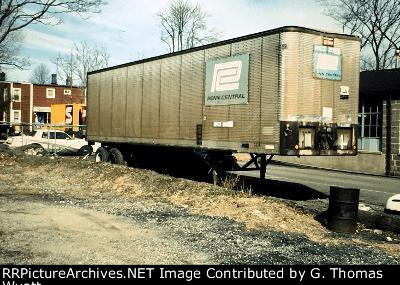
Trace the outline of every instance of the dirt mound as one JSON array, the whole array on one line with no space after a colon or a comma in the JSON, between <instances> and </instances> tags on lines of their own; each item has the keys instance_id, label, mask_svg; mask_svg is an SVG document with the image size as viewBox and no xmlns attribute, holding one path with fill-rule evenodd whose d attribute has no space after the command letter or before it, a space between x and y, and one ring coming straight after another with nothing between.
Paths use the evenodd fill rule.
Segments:
<instances>
[{"instance_id":1,"label":"dirt mound","mask_svg":"<svg viewBox=\"0 0 400 285\"><path fill-rule=\"evenodd\" d=\"M231 189L193 181L162 175L152 171L108 164L98 163L71 157L59 157L15 156L0 152L0 166L6 166L6 171L0 172L0 180L6 185L12 185L12 190L14 194L49 196L61 197L66 200L70 199L90 201L92 199L141 199L172 204L189 210L195 214L229 218L242 223L250 230L258 230L267 229L282 232L303 235L315 242L327 244L357 244L362 246L382 248L395 255L400 255L399 239L398 235L382 233L378 234L371 232L365 235L365 228L361 225L358 233L352 236L331 233L316 219L317 213L299 208L282 199L260 196L254 196L248 191L235 191ZM316 200L307 202L314 205L322 201ZM391 243L386 242L387 235L390 235Z\"/></svg>"}]
</instances>

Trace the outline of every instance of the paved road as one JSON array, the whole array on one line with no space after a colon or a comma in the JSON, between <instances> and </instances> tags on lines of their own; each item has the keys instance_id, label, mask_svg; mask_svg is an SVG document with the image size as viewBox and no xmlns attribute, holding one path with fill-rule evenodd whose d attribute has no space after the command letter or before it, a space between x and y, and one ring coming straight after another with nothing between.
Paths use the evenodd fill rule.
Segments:
<instances>
[{"instance_id":1,"label":"paved road","mask_svg":"<svg viewBox=\"0 0 400 285\"><path fill-rule=\"evenodd\" d=\"M400 194L400 179L396 178L391 178L376 176L355 174L324 170L276 165L268 165L267 170L267 179L280 182L288 182L294 185L300 184L327 195L329 195L329 189L331 185L341 186L339 187L360 188L360 201L378 205L385 205L388 198L396 194ZM243 171L241 172L237 172L238 174L253 177L259 177L259 171ZM290 191L296 191L296 187L291 187Z\"/></svg>"}]
</instances>

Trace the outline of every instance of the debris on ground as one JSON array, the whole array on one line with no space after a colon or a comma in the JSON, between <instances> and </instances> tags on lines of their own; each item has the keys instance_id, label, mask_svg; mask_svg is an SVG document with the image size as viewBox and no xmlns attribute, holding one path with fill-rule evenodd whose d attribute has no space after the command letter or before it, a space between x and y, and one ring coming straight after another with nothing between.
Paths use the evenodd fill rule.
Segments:
<instances>
[{"instance_id":1,"label":"debris on ground","mask_svg":"<svg viewBox=\"0 0 400 285\"><path fill-rule=\"evenodd\" d=\"M201 264L205 263L236 264L400 264L400 239L397 233L389 231L378 232L370 223L360 223L356 234L350 235L330 232L325 228L323 214L328 205L327 199L303 201L289 201L272 197L251 195L251 191L238 191L213 185L159 174L153 171L95 162L74 157L52 157L30 156L6 150L0 153L0 236L0 263L47 263L51 264L70 263L128 263L134 261L138 263ZM11 219L21 218L21 222L14 225L23 227L28 213L26 209L30 209L32 216L31 224L37 226L31 237L16 233L22 229L10 228ZM139 244L117 242L118 234L112 236L112 228L125 229L122 237L136 241L140 240ZM81 225L68 229L70 221L56 218L71 215ZM362 220L371 220L376 211L372 209L363 213ZM98 234L92 237L84 232L88 222ZM33 244L45 244L51 240L52 244L43 249L28 246L33 238ZM78 249L69 253L70 248L63 245L67 239ZM43 219L50 221L55 226L43 228ZM102 254L100 250L108 244L113 247ZM125 254L131 245L134 256ZM55 254L61 247L63 251L60 255ZM175 250L183 254L172 254ZM166 254L171 254L171 258L166 258ZM137 248L143 248L142 254Z\"/></svg>"},{"instance_id":2,"label":"debris on ground","mask_svg":"<svg viewBox=\"0 0 400 285\"><path fill-rule=\"evenodd\" d=\"M397 216L397 219L395 216L388 214L385 214L378 216L375 221L375 225L377 229L379 229L383 231L395 232L400 234L400 216Z\"/></svg>"},{"instance_id":3,"label":"debris on ground","mask_svg":"<svg viewBox=\"0 0 400 285\"><path fill-rule=\"evenodd\" d=\"M359 209L361 211L368 212L372 210L371 207L364 205L366 204L360 203L359 204L358 210Z\"/></svg>"}]
</instances>

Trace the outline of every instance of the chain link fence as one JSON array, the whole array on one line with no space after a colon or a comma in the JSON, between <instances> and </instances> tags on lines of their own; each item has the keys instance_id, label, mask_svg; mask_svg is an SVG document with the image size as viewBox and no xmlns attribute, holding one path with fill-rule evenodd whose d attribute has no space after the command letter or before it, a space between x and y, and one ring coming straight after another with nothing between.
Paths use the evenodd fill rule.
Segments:
<instances>
[{"instance_id":1,"label":"chain link fence","mask_svg":"<svg viewBox=\"0 0 400 285\"><path fill-rule=\"evenodd\" d=\"M30 146L33 148L41 148L49 153L62 154L77 154L81 155L90 154L93 152L93 146L89 146L86 140L86 125L47 124L35 123L16 123L0 122L0 142L5 144L12 148L26 148Z\"/></svg>"}]
</instances>

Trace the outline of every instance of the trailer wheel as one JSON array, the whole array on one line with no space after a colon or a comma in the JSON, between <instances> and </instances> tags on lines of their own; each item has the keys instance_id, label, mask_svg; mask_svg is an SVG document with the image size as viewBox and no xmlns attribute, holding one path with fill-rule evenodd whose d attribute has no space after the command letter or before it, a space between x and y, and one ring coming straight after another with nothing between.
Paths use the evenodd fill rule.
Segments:
<instances>
[{"instance_id":1,"label":"trailer wheel","mask_svg":"<svg viewBox=\"0 0 400 285\"><path fill-rule=\"evenodd\" d=\"M116 164L121 165L125 164L124 157L123 159L123 154L116 148L111 148L109 152L108 161L112 164Z\"/></svg>"},{"instance_id":2,"label":"trailer wheel","mask_svg":"<svg viewBox=\"0 0 400 285\"><path fill-rule=\"evenodd\" d=\"M83 156L92 154L93 150L91 146L87 145L82 146L79 150L78 154L80 155L78 156Z\"/></svg>"},{"instance_id":3,"label":"trailer wheel","mask_svg":"<svg viewBox=\"0 0 400 285\"><path fill-rule=\"evenodd\" d=\"M109 155L108 151L104 148L103 147L99 147L96 152L95 161L98 162L107 162L108 160Z\"/></svg>"}]
</instances>

